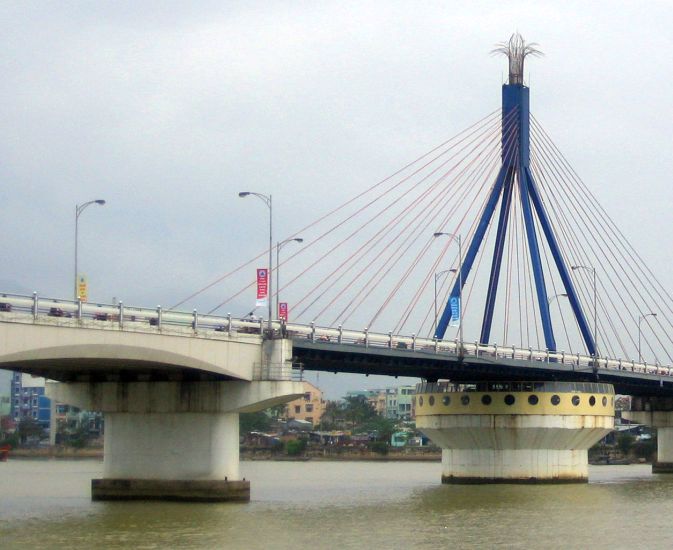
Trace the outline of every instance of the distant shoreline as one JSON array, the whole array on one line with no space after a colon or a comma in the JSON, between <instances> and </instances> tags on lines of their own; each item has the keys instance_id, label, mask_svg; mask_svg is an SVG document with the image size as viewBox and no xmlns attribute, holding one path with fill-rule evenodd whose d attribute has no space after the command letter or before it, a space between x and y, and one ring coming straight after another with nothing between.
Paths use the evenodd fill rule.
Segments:
<instances>
[{"instance_id":1,"label":"distant shoreline","mask_svg":"<svg viewBox=\"0 0 673 550\"><path fill-rule=\"evenodd\" d=\"M307 455L293 456L274 454L264 450L258 450L257 452L241 451L240 460L247 462L265 461L286 462L362 462L441 462L441 452L422 452L394 451L384 454L357 451L322 454L315 451ZM78 449L63 447L54 448L22 448L10 450L8 459L33 460L47 460L51 459L66 460L79 460L83 459L96 460L103 460L103 448L92 448ZM603 460L590 460L589 464L594 466L607 465L622 465L642 463L642 459L637 461L615 460L607 462Z\"/></svg>"}]
</instances>

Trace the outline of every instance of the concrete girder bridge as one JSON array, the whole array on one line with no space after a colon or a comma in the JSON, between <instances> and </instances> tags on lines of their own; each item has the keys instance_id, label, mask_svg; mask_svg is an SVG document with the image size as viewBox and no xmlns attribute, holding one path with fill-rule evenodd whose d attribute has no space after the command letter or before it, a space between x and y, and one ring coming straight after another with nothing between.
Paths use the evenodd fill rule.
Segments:
<instances>
[{"instance_id":1,"label":"concrete girder bridge","mask_svg":"<svg viewBox=\"0 0 673 550\"><path fill-rule=\"evenodd\" d=\"M172 498L218 500L249 498L249 485L238 479L237 414L242 411L261 409L302 393L292 377L304 370L419 377L415 410L418 424L443 450L444 483L579 482L587 480L587 449L614 428L614 394L634 395L632 417L659 428L658 472L673 471L673 339L673 300L556 147L529 109L529 89L524 82L524 60L540 52L516 34L496 49L509 59L509 79L502 87L502 108L280 241L273 266L271 197L256 193L269 208L270 248L164 311L5 294L0 297L0 366L61 381L49 390L57 400L106 413L104 479L93 482L93 498ZM240 275L268 255L268 284L274 278L278 320L216 315L217 310L253 289L249 279L206 314L180 312L179 307L225 282L236 285ZM304 243L280 262L281 248L293 242ZM176 431L193 433L188 442L176 439Z\"/></svg>"}]
</instances>

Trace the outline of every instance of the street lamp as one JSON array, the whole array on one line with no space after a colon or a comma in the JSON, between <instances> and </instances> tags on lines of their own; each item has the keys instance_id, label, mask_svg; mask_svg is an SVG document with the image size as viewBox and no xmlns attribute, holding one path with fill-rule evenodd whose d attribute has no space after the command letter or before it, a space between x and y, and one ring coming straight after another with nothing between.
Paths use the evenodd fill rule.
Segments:
<instances>
[{"instance_id":1,"label":"street lamp","mask_svg":"<svg viewBox=\"0 0 673 550\"><path fill-rule=\"evenodd\" d=\"M276 314L279 315L279 303L280 281L279 273L280 271L280 265L279 254L282 247L291 242L302 243L304 238L290 238L283 241L277 243L276 250L276 288L277 286L276 295L275 306L276 310Z\"/></svg>"},{"instance_id":2,"label":"street lamp","mask_svg":"<svg viewBox=\"0 0 673 550\"><path fill-rule=\"evenodd\" d=\"M642 363L641 346L641 323L646 317L651 316L656 317L658 313L652 312L648 313L644 314L646 315L639 315L638 326L638 351L639 363Z\"/></svg>"},{"instance_id":3,"label":"street lamp","mask_svg":"<svg viewBox=\"0 0 673 550\"><path fill-rule=\"evenodd\" d=\"M77 301L79 297L78 294L78 221L81 214L87 207L93 204L105 205L106 201L102 199L97 199L86 202L80 205L76 205L75 222L75 243L74 266L74 300Z\"/></svg>"},{"instance_id":4,"label":"street lamp","mask_svg":"<svg viewBox=\"0 0 673 550\"><path fill-rule=\"evenodd\" d=\"M580 269L588 270L592 272L593 279L594 309L594 355L597 360L598 358L598 340L597 317L597 293L596 274L596 270L593 266L579 265L570 266L573 271Z\"/></svg>"},{"instance_id":5,"label":"street lamp","mask_svg":"<svg viewBox=\"0 0 673 550\"><path fill-rule=\"evenodd\" d=\"M273 239L272 226L272 196L254 192L243 191L245 192L239 192L238 196L243 198L251 195L257 197L265 203L269 210L269 247L268 270L267 284L268 286L267 292L268 306L268 326L269 338L272 334L272 307L271 303L272 291L272 274L273 268L272 259L273 261L272 253L273 247L272 243Z\"/></svg>"},{"instance_id":6,"label":"street lamp","mask_svg":"<svg viewBox=\"0 0 673 550\"><path fill-rule=\"evenodd\" d=\"M566 293L558 293L548 298L548 306L550 306L552 302L556 299L560 297L568 297L568 294Z\"/></svg>"},{"instance_id":7,"label":"street lamp","mask_svg":"<svg viewBox=\"0 0 673 550\"><path fill-rule=\"evenodd\" d=\"M458 243L458 273L459 293L458 297L459 301L459 331L460 351L462 355L463 335L463 315L462 292L462 238L460 234L457 234L445 232L435 232L432 237L448 236L457 239Z\"/></svg>"}]
</instances>

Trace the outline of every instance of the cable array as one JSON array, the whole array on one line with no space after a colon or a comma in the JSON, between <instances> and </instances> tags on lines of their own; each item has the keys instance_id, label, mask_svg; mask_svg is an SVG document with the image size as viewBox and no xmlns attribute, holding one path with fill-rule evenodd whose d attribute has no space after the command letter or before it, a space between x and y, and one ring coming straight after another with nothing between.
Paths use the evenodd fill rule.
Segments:
<instances>
[{"instance_id":1,"label":"cable array","mask_svg":"<svg viewBox=\"0 0 673 550\"><path fill-rule=\"evenodd\" d=\"M436 313L441 315L459 275L458 235L465 250L473 238L501 167L518 154L518 111L513 110L504 115L499 109L328 212L286 238L303 237L305 241L273 269L283 271L283 281L275 293L291 304L291 321L360 328L431 337L436 328ZM530 172L557 242L600 355L637 360L639 355L660 362L673 363L673 299L584 183L534 116L530 115ZM514 172L507 221L502 239L502 262L497 282L491 264L496 235L491 220L462 291L465 338L473 342L480 334L486 290L491 284L497 293L491 334L504 345L543 349L545 345L540 308L523 214L521 184L522 175ZM586 347L537 213L532 214L557 349L575 353L586 353ZM226 282L226 297L211 309L211 313L253 294L252 265L264 259L267 249L177 303L175 308ZM445 338L457 338L457 329Z\"/></svg>"}]
</instances>

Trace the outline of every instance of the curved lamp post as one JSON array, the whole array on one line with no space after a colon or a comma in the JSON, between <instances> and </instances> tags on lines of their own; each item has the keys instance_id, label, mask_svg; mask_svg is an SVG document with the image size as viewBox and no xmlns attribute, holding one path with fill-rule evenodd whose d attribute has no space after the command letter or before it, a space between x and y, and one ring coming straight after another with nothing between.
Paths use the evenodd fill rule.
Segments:
<instances>
[{"instance_id":1,"label":"curved lamp post","mask_svg":"<svg viewBox=\"0 0 673 550\"><path fill-rule=\"evenodd\" d=\"M269 337L271 337L272 331L272 307L271 303L272 293L272 284L273 258L272 253L273 249L272 240L273 242L272 217L272 196L254 192L244 191L237 194L243 198L251 195L256 197L265 203L269 211L269 247L268 270L268 290L267 294L268 304L268 327Z\"/></svg>"},{"instance_id":2,"label":"curved lamp post","mask_svg":"<svg viewBox=\"0 0 673 550\"><path fill-rule=\"evenodd\" d=\"M277 243L276 250L276 289L275 310L277 315L279 315L279 304L280 282L280 261L279 257L280 251L285 245L292 242L301 243L303 242L303 238L290 238L283 241Z\"/></svg>"},{"instance_id":3,"label":"curved lamp post","mask_svg":"<svg viewBox=\"0 0 673 550\"><path fill-rule=\"evenodd\" d=\"M75 220L75 243L74 266L74 301L77 301L79 297L78 294L78 221L80 216L85 209L92 204L105 205L106 201L103 199L96 199L84 203L80 205L76 205Z\"/></svg>"},{"instance_id":4,"label":"curved lamp post","mask_svg":"<svg viewBox=\"0 0 673 550\"><path fill-rule=\"evenodd\" d=\"M458 272L459 294L458 296L459 300L459 311L460 315L459 324L459 336L461 352L462 355L463 337L463 314L462 291L462 238L460 234L445 232L435 232L432 237L448 236L457 239L458 245L458 252L459 256L458 261Z\"/></svg>"}]
</instances>

